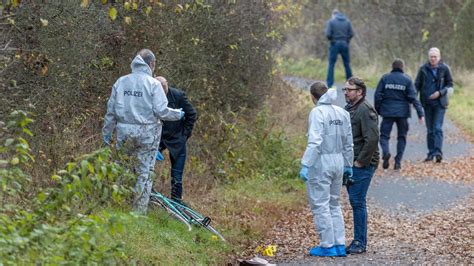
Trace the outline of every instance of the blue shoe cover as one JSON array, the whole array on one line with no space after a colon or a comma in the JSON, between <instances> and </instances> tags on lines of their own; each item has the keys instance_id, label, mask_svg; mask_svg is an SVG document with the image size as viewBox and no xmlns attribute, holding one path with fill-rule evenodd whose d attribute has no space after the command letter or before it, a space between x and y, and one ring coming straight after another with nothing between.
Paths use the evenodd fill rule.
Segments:
<instances>
[{"instance_id":1,"label":"blue shoe cover","mask_svg":"<svg viewBox=\"0 0 474 266\"><path fill-rule=\"evenodd\" d=\"M319 247L321 246L316 246L309 250L310 255L314 256L327 257L334 257L338 256L338 254L335 246L329 248Z\"/></svg>"},{"instance_id":2,"label":"blue shoe cover","mask_svg":"<svg viewBox=\"0 0 474 266\"><path fill-rule=\"evenodd\" d=\"M335 248L336 248L337 256L341 257L345 257L347 256L346 251L345 245L336 245Z\"/></svg>"}]
</instances>

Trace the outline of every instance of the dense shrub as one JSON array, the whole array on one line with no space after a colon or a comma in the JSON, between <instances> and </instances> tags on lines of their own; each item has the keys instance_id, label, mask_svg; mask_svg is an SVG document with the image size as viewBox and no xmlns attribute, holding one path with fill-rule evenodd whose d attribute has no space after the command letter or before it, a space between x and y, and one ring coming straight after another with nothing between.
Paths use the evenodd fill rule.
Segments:
<instances>
[{"instance_id":1,"label":"dense shrub","mask_svg":"<svg viewBox=\"0 0 474 266\"><path fill-rule=\"evenodd\" d=\"M136 51L146 46L156 53L158 61L157 74L166 76L170 83L186 91L200 116L194 136L195 142L203 142L202 136L206 133L212 137L219 119L226 121L232 116L229 111L236 112L261 108L262 99L271 92L272 50L281 35L277 31L276 22L285 18L284 6L279 5L277 12L272 8L281 1L191 1L155 3L140 0L136 6L119 1L83 1L81 6L77 0L47 2L23 1L6 16L2 18L4 37L2 44L9 47L2 51L2 58L7 61L2 67L0 78L5 81L0 89L4 97L0 112L4 116L14 109L25 109L37 114L34 129L38 136L31 143L40 159L35 164L33 176L38 177L52 169L57 169L77 154L89 152L98 146L105 107L112 85L119 76L130 72L130 63ZM111 20L109 14L111 8L117 11L117 19ZM202 149L190 149L195 153ZM217 150L211 154L223 153Z\"/></svg>"}]
</instances>

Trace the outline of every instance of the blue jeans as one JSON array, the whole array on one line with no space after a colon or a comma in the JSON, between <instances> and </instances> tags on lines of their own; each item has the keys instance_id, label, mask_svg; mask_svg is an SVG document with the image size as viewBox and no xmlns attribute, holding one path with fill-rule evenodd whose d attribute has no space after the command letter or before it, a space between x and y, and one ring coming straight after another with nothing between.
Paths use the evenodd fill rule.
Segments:
<instances>
[{"instance_id":1,"label":"blue jeans","mask_svg":"<svg viewBox=\"0 0 474 266\"><path fill-rule=\"evenodd\" d=\"M380 127L380 144L382 149L382 153L384 157L389 153L389 142L390 136L394 122L397 126L397 153L395 159L396 164L400 164L406 145L406 141L407 133L409 129L408 118L394 118L384 117Z\"/></svg>"},{"instance_id":2,"label":"blue jeans","mask_svg":"<svg viewBox=\"0 0 474 266\"><path fill-rule=\"evenodd\" d=\"M338 54L342 54L341 55L345 69L346 79L352 78L352 72L350 67L350 63L349 44L345 41L336 41L331 43L329 50L329 55L328 57L329 61L327 77L327 83L328 87L332 87L334 83L334 69L336 62Z\"/></svg>"},{"instance_id":3,"label":"blue jeans","mask_svg":"<svg viewBox=\"0 0 474 266\"><path fill-rule=\"evenodd\" d=\"M428 156L431 157L438 155L442 155L443 137L443 132L442 128L446 109L439 105L424 105L425 117L425 122L427 129L427 142L429 153L428 151Z\"/></svg>"},{"instance_id":4,"label":"blue jeans","mask_svg":"<svg viewBox=\"0 0 474 266\"><path fill-rule=\"evenodd\" d=\"M181 200L183 191L182 180L185 165L186 159L186 147L184 147L181 151L176 157L171 155L171 153L170 152L171 170L171 198Z\"/></svg>"},{"instance_id":5,"label":"blue jeans","mask_svg":"<svg viewBox=\"0 0 474 266\"><path fill-rule=\"evenodd\" d=\"M359 168L357 167L353 167L353 177L354 183L347 188L348 193L351 206L353 210L354 228L354 239L360 242L363 248L365 248L367 244L367 218L366 197L367 193L370 183L375 171L375 167L373 166Z\"/></svg>"}]
</instances>

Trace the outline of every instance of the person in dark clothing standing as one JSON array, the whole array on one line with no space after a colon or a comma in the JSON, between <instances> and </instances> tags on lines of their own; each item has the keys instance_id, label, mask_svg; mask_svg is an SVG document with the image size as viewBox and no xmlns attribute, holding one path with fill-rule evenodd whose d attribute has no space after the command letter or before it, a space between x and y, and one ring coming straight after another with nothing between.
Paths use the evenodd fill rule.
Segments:
<instances>
[{"instance_id":1,"label":"person in dark clothing standing","mask_svg":"<svg viewBox=\"0 0 474 266\"><path fill-rule=\"evenodd\" d=\"M435 157L437 164L441 162L443 158L442 148L443 142L443 133L442 129L445 113L448 106L448 94L452 93L453 89L453 80L449 66L441 61L440 50L434 47L428 51L429 61L420 67L415 82L415 86L420 96L420 100L425 112L425 122L427 129L427 145L429 151L425 160L426 161L432 161Z\"/></svg>"},{"instance_id":2,"label":"person in dark clothing standing","mask_svg":"<svg viewBox=\"0 0 474 266\"><path fill-rule=\"evenodd\" d=\"M396 59L392 64L392 71L382 76L377 87L374 98L375 109L383 118L380 128L380 144L382 149L383 167L386 170L389 166L389 160L391 156L389 149L389 140L393 124L396 123L397 127L397 153L395 157L395 162L394 169L397 170L401 169L401 162L406 145L406 137L409 129L408 118L411 117L411 111L410 104L413 104L417 112L420 123L423 123L424 112L420 102L417 100L413 82L410 77L403 72L404 62L400 59Z\"/></svg>"},{"instance_id":3,"label":"person in dark clothing standing","mask_svg":"<svg viewBox=\"0 0 474 266\"><path fill-rule=\"evenodd\" d=\"M352 182L346 185L351 206L353 210L354 228L354 238L347 250L349 254L358 254L366 251L367 241L367 218L366 197L369 186L378 164L379 158L378 141L379 143L378 115L373 106L365 99L366 93L366 86L363 80L356 77L351 77L345 84L343 90L347 104L345 108L350 114L353 138L354 158Z\"/></svg>"},{"instance_id":4,"label":"person in dark clothing standing","mask_svg":"<svg viewBox=\"0 0 474 266\"><path fill-rule=\"evenodd\" d=\"M194 107L192 106L184 92L173 87L169 87L166 79L160 76L155 78L160 81L165 92L168 102L168 107L172 108L181 109L185 112L184 118L179 121L163 121L163 127L157 160L162 160L164 159L161 153L162 150L168 149L171 163L171 199L182 202L183 187L182 184L182 180L186 158L186 143L191 135L194 125L197 119L197 113Z\"/></svg>"},{"instance_id":5,"label":"person in dark clothing standing","mask_svg":"<svg viewBox=\"0 0 474 266\"><path fill-rule=\"evenodd\" d=\"M352 76L352 72L350 66L350 62L349 43L353 35L353 31L351 21L342 13L336 9L332 11L332 18L326 22L325 34L327 38L330 42L329 54L328 59L329 61L327 77L327 84L330 89L334 83L334 69L337 59L338 54L342 54L341 55L345 69L346 79L348 79Z\"/></svg>"}]
</instances>

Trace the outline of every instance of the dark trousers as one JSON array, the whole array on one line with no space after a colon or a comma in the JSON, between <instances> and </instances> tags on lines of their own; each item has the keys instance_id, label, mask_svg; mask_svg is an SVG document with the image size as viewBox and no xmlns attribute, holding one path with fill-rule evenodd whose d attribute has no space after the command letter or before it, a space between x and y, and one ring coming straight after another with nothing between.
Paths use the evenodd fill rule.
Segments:
<instances>
[{"instance_id":1,"label":"dark trousers","mask_svg":"<svg viewBox=\"0 0 474 266\"><path fill-rule=\"evenodd\" d=\"M382 149L382 153L384 157L390 153L389 148L389 142L390 136L394 122L397 126L397 153L395 159L396 164L400 164L401 162L406 145L406 141L407 133L409 129L408 118L396 118L384 117L380 126L380 144Z\"/></svg>"},{"instance_id":2,"label":"dark trousers","mask_svg":"<svg viewBox=\"0 0 474 266\"><path fill-rule=\"evenodd\" d=\"M354 183L347 187L350 203L353 211L354 229L354 241L358 241L361 247L365 248L367 244L367 216L366 197L367 193L370 183L375 171L375 167L373 166L358 168L360 167L353 167L353 177Z\"/></svg>"},{"instance_id":3,"label":"dark trousers","mask_svg":"<svg viewBox=\"0 0 474 266\"><path fill-rule=\"evenodd\" d=\"M183 191L182 180L185 165L186 159L186 145L179 153L174 156L170 153L171 169L171 198L181 200Z\"/></svg>"},{"instance_id":4,"label":"dark trousers","mask_svg":"<svg viewBox=\"0 0 474 266\"><path fill-rule=\"evenodd\" d=\"M329 61L327 77L327 83L328 87L332 87L334 83L334 69L336 62L338 54L342 54L341 55L345 69L346 79L352 78L352 72L350 66L350 61L349 44L345 41L336 41L331 43L329 50L329 54L328 59Z\"/></svg>"},{"instance_id":5,"label":"dark trousers","mask_svg":"<svg viewBox=\"0 0 474 266\"><path fill-rule=\"evenodd\" d=\"M446 109L439 105L435 105L431 106L429 105L424 106L425 116L425 122L427 129L427 144L429 152L428 151L428 156L433 157L431 156L442 155L443 137L443 132L442 128L444 120Z\"/></svg>"}]
</instances>

